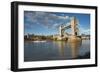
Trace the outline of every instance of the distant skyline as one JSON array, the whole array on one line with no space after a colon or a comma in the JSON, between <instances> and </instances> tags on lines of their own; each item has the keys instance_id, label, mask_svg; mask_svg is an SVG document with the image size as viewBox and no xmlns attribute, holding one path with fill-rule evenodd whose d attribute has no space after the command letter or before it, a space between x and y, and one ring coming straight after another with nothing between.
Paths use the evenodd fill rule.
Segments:
<instances>
[{"instance_id":1,"label":"distant skyline","mask_svg":"<svg viewBox=\"0 0 100 73\"><path fill-rule=\"evenodd\" d=\"M79 26L78 24L80 32L78 33L83 34L90 34L90 14L76 13L68 13L54 12L48 12L34 11L24 11L24 34L28 34L29 32L29 34L44 35L51 35L58 34L58 26L62 24L65 25L69 23L71 18L71 17L75 16L78 20L79 22ZM71 30L69 29L67 30L66 31L66 32L70 32Z\"/></svg>"}]
</instances>

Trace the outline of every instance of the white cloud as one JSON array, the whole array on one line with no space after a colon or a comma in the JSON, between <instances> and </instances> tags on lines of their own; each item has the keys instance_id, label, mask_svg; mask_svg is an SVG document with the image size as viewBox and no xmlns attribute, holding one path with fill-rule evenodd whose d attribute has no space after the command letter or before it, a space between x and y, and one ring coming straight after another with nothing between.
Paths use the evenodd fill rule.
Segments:
<instances>
[{"instance_id":1,"label":"white cloud","mask_svg":"<svg viewBox=\"0 0 100 73\"><path fill-rule=\"evenodd\" d=\"M57 25L64 24L67 20L68 18L69 20L69 16L59 16L55 14L51 13L47 12L49 13L45 12L37 12L39 11L35 12L33 12L29 11L31 12L27 11L25 13L26 21L29 22L34 23L31 25L37 24L35 23L41 24L47 27L54 27L55 26L56 28Z\"/></svg>"}]
</instances>

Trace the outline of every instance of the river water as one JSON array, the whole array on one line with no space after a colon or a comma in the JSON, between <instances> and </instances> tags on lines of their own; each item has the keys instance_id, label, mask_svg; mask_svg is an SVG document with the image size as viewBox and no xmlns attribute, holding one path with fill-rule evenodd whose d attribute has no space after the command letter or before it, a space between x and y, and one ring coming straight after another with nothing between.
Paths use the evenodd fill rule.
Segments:
<instances>
[{"instance_id":1,"label":"river water","mask_svg":"<svg viewBox=\"0 0 100 73\"><path fill-rule=\"evenodd\" d=\"M74 42L70 43L65 41L39 41L41 42L37 41L25 41L24 44L24 60L25 62L34 61L40 61L55 60L67 60L74 59L72 60L77 59L89 59L90 57L90 40L83 40L80 42Z\"/></svg>"}]
</instances>

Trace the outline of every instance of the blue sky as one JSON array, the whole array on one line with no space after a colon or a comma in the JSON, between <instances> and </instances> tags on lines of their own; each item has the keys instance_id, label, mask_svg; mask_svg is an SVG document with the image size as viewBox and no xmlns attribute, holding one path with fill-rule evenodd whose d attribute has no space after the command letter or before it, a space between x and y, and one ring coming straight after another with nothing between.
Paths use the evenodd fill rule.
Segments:
<instances>
[{"instance_id":1,"label":"blue sky","mask_svg":"<svg viewBox=\"0 0 100 73\"><path fill-rule=\"evenodd\" d=\"M59 12L61 13L57 12L47 12L33 11L24 11L24 34L28 34L29 32L29 34L44 35L49 35L58 34L58 29L59 25L63 25L61 24L66 25L70 22L71 17L75 16L78 20L79 24L78 26L80 31L80 34L84 33L85 34L90 34L90 14L73 13L63 13ZM68 32L70 31L72 30L68 30Z\"/></svg>"}]
</instances>

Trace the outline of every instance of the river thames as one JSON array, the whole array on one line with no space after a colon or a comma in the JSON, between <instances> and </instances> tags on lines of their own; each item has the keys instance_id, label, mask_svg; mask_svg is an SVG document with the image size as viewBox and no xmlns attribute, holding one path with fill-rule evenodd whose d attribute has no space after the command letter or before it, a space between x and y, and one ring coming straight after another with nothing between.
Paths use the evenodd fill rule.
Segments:
<instances>
[{"instance_id":1,"label":"river thames","mask_svg":"<svg viewBox=\"0 0 100 73\"><path fill-rule=\"evenodd\" d=\"M24 60L25 62L34 61L41 61L56 60L68 60L83 59L89 59L90 57L90 40L83 40L80 42L72 42L70 43L66 41L25 41L24 44Z\"/></svg>"}]
</instances>

